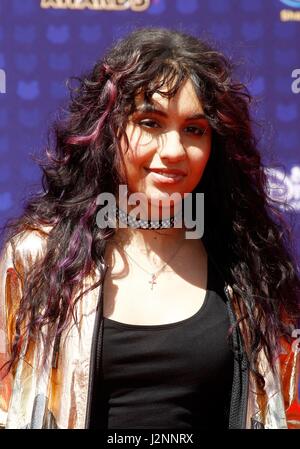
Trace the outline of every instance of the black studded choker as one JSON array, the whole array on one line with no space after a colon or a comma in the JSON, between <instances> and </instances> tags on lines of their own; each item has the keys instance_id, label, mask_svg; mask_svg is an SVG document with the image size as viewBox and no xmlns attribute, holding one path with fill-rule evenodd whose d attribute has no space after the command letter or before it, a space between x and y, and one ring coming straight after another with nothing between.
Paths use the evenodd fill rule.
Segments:
<instances>
[{"instance_id":1,"label":"black studded choker","mask_svg":"<svg viewBox=\"0 0 300 449\"><path fill-rule=\"evenodd\" d=\"M132 216L121 209L117 207L113 207L112 209L115 213L117 218L129 227L132 228L150 229L154 229L173 228L177 222L179 218L179 214L181 211L174 216L170 217L169 219L155 220L151 220L137 219Z\"/></svg>"}]
</instances>

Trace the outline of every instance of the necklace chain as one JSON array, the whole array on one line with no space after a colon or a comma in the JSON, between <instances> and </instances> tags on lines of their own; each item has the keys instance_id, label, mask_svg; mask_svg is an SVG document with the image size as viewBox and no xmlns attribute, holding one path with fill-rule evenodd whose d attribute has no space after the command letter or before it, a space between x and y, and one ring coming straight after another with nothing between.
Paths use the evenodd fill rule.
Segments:
<instances>
[{"instance_id":1,"label":"necklace chain","mask_svg":"<svg viewBox=\"0 0 300 449\"><path fill-rule=\"evenodd\" d=\"M153 272L151 272L142 267L126 250L117 243L119 247L121 247L131 260L141 269L148 274L152 275L151 276L151 280L148 282L151 283L151 290L153 290L153 287L155 283L156 285L156 280L161 271L166 267L171 260L178 252L182 245L185 240L184 238L180 243L176 249L176 250L171 256L157 271Z\"/></svg>"}]
</instances>

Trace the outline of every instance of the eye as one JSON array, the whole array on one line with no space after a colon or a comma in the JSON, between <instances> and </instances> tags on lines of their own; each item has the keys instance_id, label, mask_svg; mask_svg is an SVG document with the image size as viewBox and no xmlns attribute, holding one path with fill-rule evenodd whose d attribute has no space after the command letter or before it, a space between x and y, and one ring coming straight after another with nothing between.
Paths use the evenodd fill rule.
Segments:
<instances>
[{"instance_id":1,"label":"eye","mask_svg":"<svg viewBox=\"0 0 300 449\"><path fill-rule=\"evenodd\" d=\"M139 124L146 127L147 128L155 128L159 127L158 123L156 121L152 120L148 120L150 119L146 120L143 120L139 122ZM158 126L155 126L156 125Z\"/></svg>"},{"instance_id":2,"label":"eye","mask_svg":"<svg viewBox=\"0 0 300 449\"><path fill-rule=\"evenodd\" d=\"M207 127L203 128L204 127L194 126L189 126L185 128L189 134L192 134L196 136L203 136L207 130ZM151 119L148 119L140 121L139 120L138 124L146 128L151 129L157 128L161 128L161 127L157 121Z\"/></svg>"},{"instance_id":3,"label":"eye","mask_svg":"<svg viewBox=\"0 0 300 449\"><path fill-rule=\"evenodd\" d=\"M203 136L205 133L207 129L208 128L203 128L195 126L190 126L186 127L186 129L191 130L192 134L199 136Z\"/></svg>"}]
</instances>

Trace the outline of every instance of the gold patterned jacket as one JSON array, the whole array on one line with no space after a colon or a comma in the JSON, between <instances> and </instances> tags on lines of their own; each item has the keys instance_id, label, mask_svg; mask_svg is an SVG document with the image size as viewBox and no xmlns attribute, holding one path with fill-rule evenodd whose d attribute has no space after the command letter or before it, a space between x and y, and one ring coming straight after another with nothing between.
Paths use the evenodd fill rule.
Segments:
<instances>
[{"instance_id":1,"label":"gold patterned jacket","mask_svg":"<svg viewBox=\"0 0 300 449\"><path fill-rule=\"evenodd\" d=\"M80 429L89 428L93 411L92 394L95 365L95 357L96 337L102 338L101 331L103 328L102 290L101 285L87 293L77 304L78 326L72 326L63 333L58 349L53 343L47 357L47 361L41 372L38 368L38 362L43 351L43 343L25 346L15 369L8 375L0 380L0 426L10 429L35 428L43 428ZM272 372L263 353L259 357L259 370L263 373L265 381L264 391L260 391L244 360L243 351L235 358L230 413L229 428L279 428L300 428L299 378L300 374L299 350L296 344L288 344L285 340L282 344L282 351L276 361L276 373ZM0 366L8 360L10 344L14 333L14 323L12 317L21 297L24 282L35 261L45 253L47 233L36 230L29 230L8 242L2 251L0 263ZM225 291L228 301L228 311L231 323L240 315L240 305L230 286L226 284ZM235 334L235 342L241 349L247 336L237 330ZM94 284L96 279L91 277L85 280L84 287ZM101 276L97 268L94 275Z\"/></svg>"}]
</instances>

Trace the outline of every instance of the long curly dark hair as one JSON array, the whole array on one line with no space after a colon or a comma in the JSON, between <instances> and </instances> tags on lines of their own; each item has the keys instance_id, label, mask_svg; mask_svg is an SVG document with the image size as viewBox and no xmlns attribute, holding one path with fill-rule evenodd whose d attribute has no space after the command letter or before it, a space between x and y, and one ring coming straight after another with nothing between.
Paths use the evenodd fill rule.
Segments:
<instances>
[{"instance_id":1,"label":"long curly dark hair","mask_svg":"<svg viewBox=\"0 0 300 449\"><path fill-rule=\"evenodd\" d=\"M96 215L99 207L95 201L100 192L117 193L120 183L127 185L120 142L122 136L129 145L125 131L128 116L135 111L135 95L142 91L148 99L156 91L169 98L174 96L184 80L190 78L212 128L212 150L204 174L194 192L205 192L205 236L208 249L241 303L244 313L240 320L247 326L250 338L247 350L250 367L263 385L263 378L257 369L257 354L263 348L272 367L280 336L290 338L291 328L299 317L299 274L293 253L291 232L282 217L278 204L270 198L265 169L261 159L249 109L252 98L244 84L234 80L234 65L228 58L205 42L186 33L162 28L139 28L113 45L91 71L80 78L74 78L77 84L70 87L71 97L67 110L55 121L51 129L45 160L39 162L43 172L43 193L37 194L28 201L23 216L9 223L9 239L29 230L50 226L45 257L37 261L24 286L24 292L16 314L15 333L8 370L13 367L20 355L20 349L26 335L33 339L46 324L49 329L46 340L47 346L67 327L74 316L76 302L84 299L83 294L74 295L86 276L92 274L99 261L104 263L104 252L106 241L114 235L114 228L100 229L96 224ZM103 271L100 265L100 279L90 288L95 288L102 282ZM166 85L171 86L168 92L158 90Z\"/></svg>"}]
</instances>

